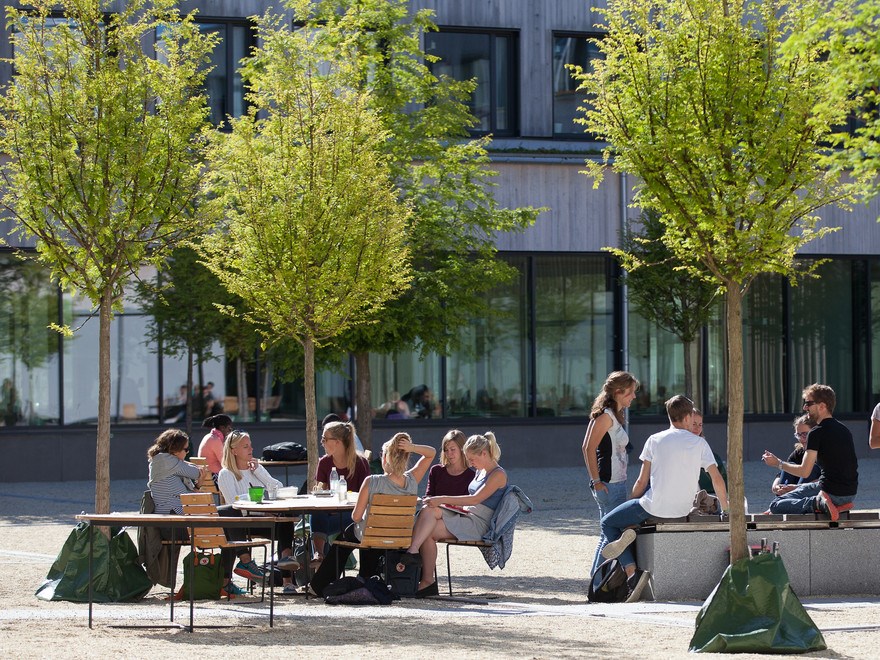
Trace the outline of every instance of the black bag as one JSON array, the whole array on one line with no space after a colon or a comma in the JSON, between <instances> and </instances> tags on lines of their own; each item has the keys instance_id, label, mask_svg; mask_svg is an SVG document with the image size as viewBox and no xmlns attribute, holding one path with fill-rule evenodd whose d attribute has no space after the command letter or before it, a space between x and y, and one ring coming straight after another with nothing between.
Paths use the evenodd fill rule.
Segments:
<instances>
[{"instance_id":1,"label":"black bag","mask_svg":"<svg viewBox=\"0 0 880 660\"><path fill-rule=\"evenodd\" d=\"M400 551L387 551L388 567L382 567L383 575L388 583L396 593L404 597L416 595L421 577L421 565L413 560L420 556ZM383 557L380 566L385 562ZM401 563L401 559L408 560Z\"/></svg>"},{"instance_id":2,"label":"black bag","mask_svg":"<svg viewBox=\"0 0 880 660\"><path fill-rule=\"evenodd\" d=\"M286 461L303 461L307 460L307 450L301 444L294 442L281 442L265 447L262 456L263 460Z\"/></svg>"},{"instance_id":3,"label":"black bag","mask_svg":"<svg viewBox=\"0 0 880 660\"><path fill-rule=\"evenodd\" d=\"M220 554L196 551L195 553L189 553L184 559L184 580L182 592L183 598L188 599L190 594L190 584L193 584L193 599L220 599L223 585L224 571Z\"/></svg>"},{"instance_id":4,"label":"black bag","mask_svg":"<svg viewBox=\"0 0 880 660\"><path fill-rule=\"evenodd\" d=\"M592 578L589 586L588 597L589 602L600 602L611 603L624 602L628 595L627 574L617 558L604 561L597 569Z\"/></svg>"}]
</instances>

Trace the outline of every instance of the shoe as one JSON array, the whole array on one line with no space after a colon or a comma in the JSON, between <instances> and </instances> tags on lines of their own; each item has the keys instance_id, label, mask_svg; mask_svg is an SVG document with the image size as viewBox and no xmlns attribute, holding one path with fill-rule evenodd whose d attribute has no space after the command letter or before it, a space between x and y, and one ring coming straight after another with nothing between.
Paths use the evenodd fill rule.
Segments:
<instances>
[{"instance_id":1,"label":"shoe","mask_svg":"<svg viewBox=\"0 0 880 660\"><path fill-rule=\"evenodd\" d=\"M287 595L295 595L299 593L299 589L296 585L292 583L288 583L283 586L282 594Z\"/></svg>"},{"instance_id":2,"label":"shoe","mask_svg":"<svg viewBox=\"0 0 880 660\"><path fill-rule=\"evenodd\" d=\"M628 595L625 602L629 603L638 601L645 587L648 583L651 575L646 571L636 569L635 573L627 579Z\"/></svg>"},{"instance_id":3,"label":"shoe","mask_svg":"<svg viewBox=\"0 0 880 660\"><path fill-rule=\"evenodd\" d=\"M608 543L603 547L601 555L606 559L614 559L620 556L620 554L636 539L636 532L632 529L625 529L619 539Z\"/></svg>"},{"instance_id":4,"label":"shoe","mask_svg":"<svg viewBox=\"0 0 880 660\"><path fill-rule=\"evenodd\" d=\"M434 582L427 586L416 591L415 598L425 598L433 596L439 596L439 591L438 586L436 580Z\"/></svg>"},{"instance_id":5,"label":"shoe","mask_svg":"<svg viewBox=\"0 0 880 660\"><path fill-rule=\"evenodd\" d=\"M234 584L234 583L231 579L227 584L223 586L222 590L225 594L231 598L237 596L246 595L247 592L243 589Z\"/></svg>"},{"instance_id":6,"label":"shoe","mask_svg":"<svg viewBox=\"0 0 880 660\"><path fill-rule=\"evenodd\" d=\"M827 513L830 517L832 522L838 521L840 516L840 510L832 501L830 496L824 491L820 491L817 501L818 506L821 511Z\"/></svg>"},{"instance_id":7,"label":"shoe","mask_svg":"<svg viewBox=\"0 0 880 660\"><path fill-rule=\"evenodd\" d=\"M246 563L239 561L234 570L235 574L254 582L262 583L265 578L265 572L252 560Z\"/></svg>"},{"instance_id":8,"label":"shoe","mask_svg":"<svg viewBox=\"0 0 880 660\"><path fill-rule=\"evenodd\" d=\"M299 562L291 556L284 556L279 559L276 563L276 567L282 570L289 571L293 571L298 570L301 566Z\"/></svg>"}]
</instances>

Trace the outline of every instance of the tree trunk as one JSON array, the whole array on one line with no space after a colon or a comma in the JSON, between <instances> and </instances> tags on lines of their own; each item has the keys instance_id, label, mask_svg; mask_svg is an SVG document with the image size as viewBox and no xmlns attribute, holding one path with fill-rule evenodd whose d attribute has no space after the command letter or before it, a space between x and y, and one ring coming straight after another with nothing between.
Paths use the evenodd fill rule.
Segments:
<instances>
[{"instance_id":1,"label":"tree trunk","mask_svg":"<svg viewBox=\"0 0 880 660\"><path fill-rule=\"evenodd\" d=\"M246 370L244 361L239 354L236 360L237 370L237 391L239 406L238 419L241 421L247 421L249 412L248 405L248 392L246 376Z\"/></svg>"},{"instance_id":2,"label":"tree trunk","mask_svg":"<svg viewBox=\"0 0 880 660\"><path fill-rule=\"evenodd\" d=\"M683 342L684 362L684 375L685 379L684 383L685 395L695 402L697 408L701 407L700 402L694 399L692 365L692 347L694 343L693 341Z\"/></svg>"},{"instance_id":3,"label":"tree trunk","mask_svg":"<svg viewBox=\"0 0 880 660\"><path fill-rule=\"evenodd\" d=\"M317 467L318 457L317 437L318 437L316 402L315 375L315 346L312 339L308 338L303 340L304 356L304 387L306 418L306 429L308 464L308 488L310 492L314 486L314 481Z\"/></svg>"},{"instance_id":4,"label":"tree trunk","mask_svg":"<svg viewBox=\"0 0 880 660\"><path fill-rule=\"evenodd\" d=\"M728 397L728 434L727 441L728 453L727 458L728 492L730 504L730 532L731 564L748 556L744 500L743 461L743 417L744 411L743 378L742 311L742 293L739 282L726 282L727 294L726 314L728 353L727 391Z\"/></svg>"},{"instance_id":5,"label":"tree trunk","mask_svg":"<svg viewBox=\"0 0 880 660\"><path fill-rule=\"evenodd\" d=\"M358 414L356 419L358 434L365 450L372 451L372 428L373 410L371 398L371 377L368 352L358 352L354 354L355 360L356 380L355 395Z\"/></svg>"},{"instance_id":6,"label":"tree trunk","mask_svg":"<svg viewBox=\"0 0 880 660\"><path fill-rule=\"evenodd\" d=\"M186 387L187 389L185 403L185 429L188 436L192 438L192 424L193 404L193 354L192 350L188 348L187 353L187 370ZM191 438L190 443L192 447L192 440Z\"/></svg>"},{"instance_id":7,"label":"tree trunk","mask_svg":"<svg viewBox=\"0 0 880 660\"><path fill-rule=\"evenodd\" d=\"M99 305L99 378L96 456L95 493L95 512L101 514L110 513L110 424L111 402L111 346L112 292L109 286L102 294ZM109 529L102 528L105 533L109 534Z\"/></svg>"}]
</instances>

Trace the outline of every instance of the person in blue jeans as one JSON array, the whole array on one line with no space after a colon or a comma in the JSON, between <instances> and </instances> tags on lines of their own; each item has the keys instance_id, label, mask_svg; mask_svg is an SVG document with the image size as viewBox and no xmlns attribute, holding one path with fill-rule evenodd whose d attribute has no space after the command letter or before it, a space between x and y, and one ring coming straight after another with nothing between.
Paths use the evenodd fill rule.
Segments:
<instances>
[{"instance_id":1,"label":"person in blue jeans","mask_svg":"<svg viewBox=\"0 0 880 660\"><path fill-rule=\"evenodd\" d=\"M705 439L691 432L694 409L693 401L682 395L676 395L665 403L670 428L648 437L640 457L642 464L639 476L632 490L633 498L616 507L601 519L601 531L607 542L601 554L606 559L618 558L627 575L628 595L625 602L637 601L650 578L648 572L638 569L630 545L637 535L632 528L651 518L673 518L686 516L692 508L694 497L699 489L698 482L701 467L709 474L722 510L728 508L727 490L711 449Z\"/></svg>"},{"instance_id":2,"label":"person in blue jeans","mask_svg":"<svg viewBox=\"0 0 880 660\"><path fill-rule=\"evenodd\" d=\"M608 375L592 406L589 423L582 445L582 450L590 481L590 488L599 510L599 519L626 500L628 496L626 482L628 462L627 446L630 440L623 425L625 421L625 410L632 404L640 383L630 372L616 371ZM601 552L606 542L605 536L600 536L590 573L592 577L602 560Z\"/></svg>"},{"instance_id":3,"label":"person in blue jeans","mask_svg":"<svg viewBox=\"0 0 880 660\"><path fill-rule=\"evenodd\" d=\"M806 450L800 464L791 463L783 460L766 450L762 458L767 465L800 477L807 477L817 463L821 471L818 481L804 484L771 502L769 512L779 514L795 514L826 513L834 521L839 519L840 507L855 500L858 487L858 462L851 433L847 427L832 416L836 403L836 396L832 388L823 384L814 383L803 390L803 410L816 425L808 432Z\"/></svg>"}]
</instances>

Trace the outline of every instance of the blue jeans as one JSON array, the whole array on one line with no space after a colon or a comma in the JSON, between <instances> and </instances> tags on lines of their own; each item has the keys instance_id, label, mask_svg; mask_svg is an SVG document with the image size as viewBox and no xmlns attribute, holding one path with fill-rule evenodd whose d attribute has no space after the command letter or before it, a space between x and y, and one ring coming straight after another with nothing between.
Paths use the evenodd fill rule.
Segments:
<instances>
[{"instance_id":1,"label":"blue jeans","mask_svg":"<svg viewBox=\"0 0 880 660\"><path fill-rule=\"evenodd\" d=\"M599 519L603 518L609 512L627 500L627 489L625 481L614 483L604 483L608 490L606 491L591 491L599 510ZM593 563L590 573L591 577L603 560L601 552L607 541L604 534L600 534L599 543L596 550Z\"/></svg>"},{"instance_id":2,"label":"blue jeans","mask_svg":"<svg viewBox=\"0 0 880 660\"><path fill-rule=\"evenodd\" d=\"M775 498L770 504L769 509L772 514L807 514L817 512L821 510L818 505L819 495L821 489L818 482L810 482L802 485L790 492ZM838 496L827 493L833 504L838 506L855 501L855 495L849 496Z\"/></svg>"},{"instance_id":3,"label":"blue jeans","mask_svg":"<svg viewBox=\"0 0 880 660\"><path fill-rule=\"evenodd\" d=\"M619 539L626 528L638 526L650 517L649 513L641 506L638 499L631 499L616 507L601 519L601 532L608 543ZM623 552L618 559L623 567L636 566L631 544Z\"/></svg>"}]
</instances>

